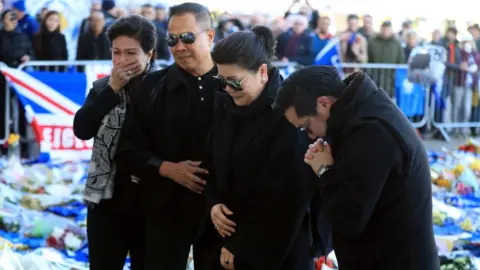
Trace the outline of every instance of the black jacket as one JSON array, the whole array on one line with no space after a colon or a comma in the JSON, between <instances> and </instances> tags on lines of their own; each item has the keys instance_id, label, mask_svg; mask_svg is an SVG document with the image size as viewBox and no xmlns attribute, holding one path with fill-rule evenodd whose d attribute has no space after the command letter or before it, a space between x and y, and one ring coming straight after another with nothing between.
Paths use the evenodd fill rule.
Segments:
<instances>
[{"instance_id":1,"label":"black jacket","mask_svg":"<svg viewBox=\"0 0 480 270\"><path fill-rule=\"evenodd\" d=\"M197 194L178 184L172 180L159 176L159 168L163 160L171 162L179 162L187 160L198 160L198 157L192 156L191 142L193 135L191 116L193 109L193 91L189 87L182 70L175 64L166 68L148 75L144 80L141 88L132 96L130 109L125 121L122 137L122 143L118 157L118 161L134 175L142 179L141 184L145 192L144 196L145 208L151 217L176 219L175 224L190 224L202 215L206 219L206 205L205 196ZM224 92L219 81L217 87L209 90L219 95Z\"/></svg>"},{"instance_id":2,"label":"black jacket","mask_svg":"<svg viewBox=\"0 0 480 270\"><path fill-rule=\"evenodd\" d=\"M14 67L15 68L22 64L21 59L23 56L27 55L30 57L30 61L34 59L32 44L27 34L23 33L18 27L13 31L7 31L4 29L0 29L0 62L3 62L10 67Z\"/></svg>"},{"instance_id":3,"label":"black jacket","mask_svg":"<svg viewBox=\"0 0 480 270\"><path fill-rule=\"evenodd\" d=\"M110 43L107 36L106 32L102 32L97 38L94 34L90 31L80 36L78 42L76 60L106 60L111 59L111 50Z\"/></svg>"},{"instance_id":4,"label":"black jacket","mask_svg":"<svg viewBox=\"0 0 480 270\"><path fill-rule=\"evenodd\" d=\"M33 48L35 52L35 56L37 60L45 61L52 60L68 60L68 54L67 45L65 37L62 33L58 32L47 32L43 33L39 33L33 37ZM60 71L64 72L67 68L64 66L54 67L56 66L50 66L48 67L40 67L39 70L43 71L47 70L52 72L55 71Z\"/></svg>"},{"instance_id":5,"label":"black jacket","mask_svg":"<svg viewBox=\"0 0 480 270\"><path fill-rule=\"evenodd\" d=\"M300 164L297 153L298 130L287 121L282 114L272 109L272 103L281 82L281 77L277 69L273 69L269 75L270 82L257 100L245 107L234 106L232 99L228 98L225 118L216 126L210 139L210 156L204 160L211 176L207 181L206 192L210 208L217 203L224 203L234 213L232 218L237 224L237 230L233 235L223 240L223 244L235 257L237 264L245 265L246 269L271 270L281 269L290 270L298 269L307 270L313 268L313 260L310 254L310 241L308 237L308 208L313 192L313 182L299 176ZM298 234L303 224L307 224L301 235ZM296 254L285 261L290 251ZM297 236L302 237L302 241L297 241L293 248ZM237 265L237 269L244 269ZM309 146L305 145L303 151Z\"/></svg>"},{"instance_id":6,"label":"black jacket","mask_svg":"<svg viewBox=\"0 0 480 270\"><path fill-rule=\"evenodd\" d=\"M58 32L48 32L44 33L40 33L34 36L33 42L35 54L37 60L68 60L68 54L67 45L65 37L62 33Z\"/></svg>"},{"instance_id":7,"label":"black jacket","mask_svg":"<svg viewBox=\"0 0 480 270\"><path fill-rule=\"evenodd\" d=\"M279 35L277 39L278 43L276 50L276 56L280 59L286 56L290 62L296 62L302 65L312 65L312 39L308 31L306 30L299 36L297 41L295 55L291 56L286 55L288 51L288 46L293 44L289 44L291 38L293 38L293 30L288 31L283 33Z\"/></svg>"},{"instance_id":8,"label":"black jacket","mask_svg":"<svg viewBox=\"0 0 480 270\"><path fill-rule=\"evenodd\" d=\"M73 123L73 130L76 137L82 140L89 140L95 138L105 116L113 109L117 106L120 101L119 95L112 90L108 83L110 75L93 82L93 88L89 92L84 103L80 109L76 112ZM115 181L113 198L111 200L117 209L124 214L138 214L139 205L138 199L134 198L132 190L134 183L132 183L131 175L128 170L121 166L117 166L117 172L114 181ZM131 94L141 81L141 76L133 80L124 87ZM149 71L153 71L156 67L152 67ZM130 108L127 107L127 116ZM122 137L119 142L121 146ZM117 152L120 150L117 147Z\"/></svg>"},{"instance_id":9,"label":"black jacket","mask_svg":"<svg viewBox=\"0 0 480 270\"><path fill-rule=\"evenodd\" d=\"M439 270L439 263L433 231L432 216L432 196L429 164L423 144L411 124L399 109L383 91L379 90L373 81L362 72L356 72L345 80L348 86L343 94L332 106L327 124L327 137L331 139L330 143L335 161L335 166L319 178L323 208L332 226L334 249L341 269L382 269Z\"/></svg>"}]
</instances>

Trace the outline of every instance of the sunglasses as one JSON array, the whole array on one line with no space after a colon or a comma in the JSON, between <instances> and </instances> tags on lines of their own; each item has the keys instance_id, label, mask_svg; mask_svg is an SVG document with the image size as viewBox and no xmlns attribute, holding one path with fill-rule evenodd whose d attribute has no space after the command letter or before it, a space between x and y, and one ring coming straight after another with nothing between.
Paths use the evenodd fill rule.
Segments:
<instances>
[{"instance_id":1,"label":"sunglasses","mask_svg":"<svg viewBox=\"0 0 480 270\"><path fill-rule=\"evenodd\" d=\"M196 37L197 35L207 31L209 30L207 30L196 33L190 32L185 32L177 35L171 34L168 35L166 39L168 47L172 47L178 44L179 40L180 41L185 44L189 45L194 43L196 41Z\"/></svg>"},{"instance_id":2,"label":"sunglasses","mask_svg":"<svg viewBox=\"0 0 480 270\"><path fill-rule=\"evenodd\" d=\"M227 79L222 77L218 75L214 76L214 78L218 80L222 83L230 87L235 91L243 91L242 84L248 76L248 75L244 77L244 78L240 80L236 79Z\"/></svg>"}]
</instances>

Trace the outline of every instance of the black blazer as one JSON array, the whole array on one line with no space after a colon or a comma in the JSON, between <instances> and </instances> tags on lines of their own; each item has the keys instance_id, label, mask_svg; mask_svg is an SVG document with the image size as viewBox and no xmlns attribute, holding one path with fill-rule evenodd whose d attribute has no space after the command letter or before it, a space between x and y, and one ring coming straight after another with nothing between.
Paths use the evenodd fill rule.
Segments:
<instances>
[{"instance_id":1,"label":"black blazer","mask_svg":"<svg viewBox=\"0 0 480 270\"><path fill-rule=\"evenodd\" d=\"M163 160L174 162L197 159L192 152L189 146L192 145L192 125L191 116L194 109L193 103L194 93L188 88L188 84L180 67L175 64L163 69L149 74L144 80L141 88L131 98L131 104L125 120L124 128L122 134L122 142L117 159L123 167L127 169L134 175L142 179L141 184L144 194L143 198L145 209L150 217L167 217L176 224L196 226L191 222L202 216L206 219L206 201L204 196L197 194L178 184L173 180L159 176L159 168ZM225 92L218 81L218 85L211 90L220 95Z\"/></svg>"},{"instance_id":2,"label":"black blazer","mask_svg":"<svg viewBox=\"0 0 480 270\"><path fill-rule=\"evenodd\" d=\"M281 77L278 70L274 69L269 74L270 82L259 98L247 107L236 107L231 99L227 103L226 116L216 127L211 136L209 157L204 160L211 176L207 181L206 192L210 207L218 203L225 203L234 213L232 218L237 224L236 232L230 237L224 239L222 245L234 254L236 262L246 266L250 269L310 269L297 265L292 268L284 268L283 263L288 255L308 212L308 206L313 192L312 183L298 176L299 167L297 162L297 129L286 120L282 114L272 109L273 99L280 85ZM310 243L306 240L298 253L305 257L306 265L313 266L313 260L309 255Z\"/></svg>"}]
</instances>

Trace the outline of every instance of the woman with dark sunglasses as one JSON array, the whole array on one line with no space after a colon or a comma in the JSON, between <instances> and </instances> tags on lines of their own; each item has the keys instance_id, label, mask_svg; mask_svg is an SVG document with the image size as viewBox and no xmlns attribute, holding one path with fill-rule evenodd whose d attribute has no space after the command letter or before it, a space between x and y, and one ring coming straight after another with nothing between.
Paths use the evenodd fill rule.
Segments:
<instances>
[{"instance_id":1,"label":"woman with dark sunglasses","mask_svg":"<svg viewBox=\"0 0 480 270\"><path fill-rule=\"evenodd\" d=\"M312 193L309 189L310 182L299 176L302 158L297 155L297 130L283 116L272 109L277 90L282 82L282 78L277 69L271 65L275 50L275 37L269 28L258 26L251 31L236 32L217 43L211 55L218 68L217 79L224 83L227 95L225 102L225 116L218 121L211 134L205 166L210 173L206 186L206 194L211 207L210 211L212 226L218 233L219 268L242 270L282 270L313 269L313 260L310 254L310 232L308 228L308 206Z\"/></svg>"},{"instance_id":2,"label":"woman with dark sunglasses","mask_svg":"<svg viewBox=\"0 0 480 270\"><path fill-rule=\"evenodd\" d=\"M124 268L126 257L130 254L132 270L141 270L145 268L144 262L145 250L145 224L140 210L141 192L139 184L141 180L132 176L124 166L117 165L116 159L121 148L126 143L122 135L126 114L130 114L130 96L138 90L147 72L154 70L155 45L157 40L157 34L155 26L145 18L137 15L132 15L118 20L109 27L107 34L111 44L113 66L111 75L95 81L83 105L74 117L73 128L75 135L80 139L85 140L94 139L94 143L84 195L84 199L88 205L87 224L87 233L89 253L90 269L95 270L120 270Z\"/></svg>"}]
</instances>

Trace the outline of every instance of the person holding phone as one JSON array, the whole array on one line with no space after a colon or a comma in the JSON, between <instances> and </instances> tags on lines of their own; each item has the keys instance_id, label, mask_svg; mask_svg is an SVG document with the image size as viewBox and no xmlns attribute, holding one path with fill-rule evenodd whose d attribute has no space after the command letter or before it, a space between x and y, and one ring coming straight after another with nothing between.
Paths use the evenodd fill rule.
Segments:
<instances>
[{"instance_id":1,"label":"person holding phone","mask_svg":"<svg viewBox=\"0 0 480 270\"><path fill-rule=\"evenodd\" d=\"M119 146L123 144L122 130L126 114L130 113L130 96L137 90L146 74L155 68L154 53L157 36L155 26L143 17L135 15L118 19L108 30L108 35L111 45L113 67L110 75L95 81L83 105L75 114L73 128L76 137L82 140L94 139L94 143L84 195L84 199L88 205L87 224L87 234L89 246L90 270L119 270L123 269L128 252L131 258L131 269L136 270L144 270L145 240L145 227L140 209L140 200L139 179L134 177L121 166L117 166L115 159L118 152Z\"/></svg>"}]
</instances>

